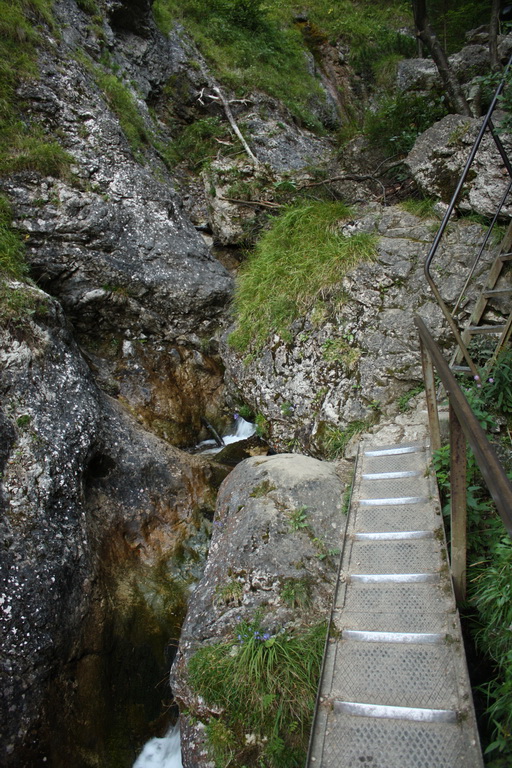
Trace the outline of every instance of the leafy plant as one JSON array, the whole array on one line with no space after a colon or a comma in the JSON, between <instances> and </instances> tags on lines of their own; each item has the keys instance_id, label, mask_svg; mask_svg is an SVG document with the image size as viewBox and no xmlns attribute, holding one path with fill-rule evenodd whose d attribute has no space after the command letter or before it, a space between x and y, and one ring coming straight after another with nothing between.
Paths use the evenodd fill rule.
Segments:
<instances>
[{"instance_id":1,"label":"leafy plant","mask_svg":"<svg viewBox=\"0 0 512 768\"><path fill-rule=\"evenodd\" d=\"M424 385L425 384L421 383L407 391L399 397L397 402L398 410L402 413L408 412L411 408L410 401L418 394L424 390Z\"/></svg>"},{"instance_id":2,"label":"leafy plant","mask_svg":"<svg viewBox=\"0 0 512 768\"><path fill-rule=\"evenodd\" d=\"M388 96L383 99L375 111L367 111L366 116L364 130L370 145L380 148L389 155L400 154L407 154L411 149L418 135L422 133L448 113L447 106L444 100L444 96L435 96L432 91L428 96L404 93L399 93L393 96Z\"/></svg>"},{"instance_id":3,"label":"leafy plant","mask_svg":"<svg viewBox=\"0 0 512 768\"><path fill-rule=\"evenodd\" d=\"M182 129L176 139L163 149L164 157L171 167L180 162L185 162L190 169L195 170L205 163L208 159L217 155L221 146L216 140L228 136L227 127L216 117L208 117L195 121ZM234 151L238 150L238 142L236 142Z\"/></svg>"},{"instance_id":4,"label":"leafy plant","mask_svg":"<svg viewBox=\"0 0 512 768\"><path fill-rule=\"evenodd\" d=\"M322 452L327 460L333 460L343 456L347 445L354 435L361 433L371 425L371 420L355 420L347 425L346 429L341 429L329 423L320 435L320 441Z\"/></svg>"},{"instance_id":5,"label":"leafy plant","mask_svg":"<svg viewBox=\"0 0 512 768\"><path fill-rule=\"evenodd\" d=\"M481 655L487 658L494 668L494 677L482 686L487 698L487 714L489 729L493 733L485 751L492 756L498 754L496 765L506 765L501 760L510 761L512 754L510 735L512 731L512 613L512 543L493 505L472 453L468 454L467 469L468 555L469 575L468 600L476 614L473 630L475 641ZM498 359L492 371L488 370L482 380L476 377L471 386L465 385L466 395L476 416L485 430L495 430L497 418L509 415L509 407L512 351L507 349ZM449 445L444 447L433 456L433 462L444 503L443 512L449 515L450 472L450 456ZM507 443L506 451L510 454L510 439L508 433L501 441Z\"/></svg>"},{"instance_id":6,"label":"leafy plant","mask_svg":"<svg viewBox=\"0 0 512 768\"><path fill-rule=\"evenodd\" d=\"M230 343L240 350L258 351L272 332L286 334L295 318L312 309L321 292L340 284L347 271L362 261L374 259L376 252L376 237L364 232L345 237L338 225L350 215L350 209L342 203L302 202L290 206L274 220L269 230L263 234L240 273L235 294L236 330L230 335Z\"/></svg>"},{"instance_id":7,"label":"leafy plant","mask_svg":"<svg viewBox=\"0 0 512 768\"><path fill-rule=\"evenodd\" d=\"M271 491L276 489L276 486L268 480L264 480L252 490L249 497L256 498L260 498L267 495Z\"/></svg>"},{"instance_id":8,"label":"leafy plant","mask_svg":"<svg viewBox=\"0 0 512 768\"><path fill-rule=\"evenodd\" d=\"M293 531L299 531L310 528L310 524L308 518L308 511L306 506L302 506L288 513L290 528Z\"/></svg>"},{"instance_id":9,"label":"leafy plant","mask_svg":"<svg viewBox=\"0 0 512 768\"><path fill-rule=\"evenodd\" d=\"M304 762L324 644L326 628L324 623L297 632L264 630L259 619L250 622L242 621L235 627L232 639L200 648L189 661L189 677L191 686L211 706L223 710L221 715L210 718L207 732L211 751L217 766L236 765L265 765L271 768L298 768Z\"/></svg>"}]
</instances>

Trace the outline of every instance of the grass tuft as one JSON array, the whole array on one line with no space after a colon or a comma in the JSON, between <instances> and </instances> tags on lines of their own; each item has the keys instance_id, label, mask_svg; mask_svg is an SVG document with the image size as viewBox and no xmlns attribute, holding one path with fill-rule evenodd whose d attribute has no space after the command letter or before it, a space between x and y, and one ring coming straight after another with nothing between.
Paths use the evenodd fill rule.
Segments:
<instances>
[{"instance_id":1,"label":"grass tuft","mask_svg":"<svg viewBox=\"0 0 512 768\"><path fill-rule=\"evenodd\" d=\"M301 203L290 206L274 221L270 229L261 238L240 273L235 294L235 311L237 326L230 338L230 344L240 351L260 349L271 333L288 334L291 324L295 319L313 308L323 291L339 283L348 271L362 261L373 259L376 255L376 237L367 233L358 233L347 237L340 231L340 224L350 216L350 209L342 203Z\"/></svg>"},{"instance_id":2,"label":"grass tuft","mask_svg":"<svg viewBox=\"0 0 512 768\"><path fill-rule=\"evenodd\" d=\"M285 631L272 634L263 630L259 621L250 622L242 621L235 627L234 639L200 648L189 661L190 686L211 706L222 708L222 715L211 718L207 728L209 744L216 765L264 765L270 768L299 768L304 762L324 646L326 627L323 623L293 634Z\"/></svg>"}]
</instances>

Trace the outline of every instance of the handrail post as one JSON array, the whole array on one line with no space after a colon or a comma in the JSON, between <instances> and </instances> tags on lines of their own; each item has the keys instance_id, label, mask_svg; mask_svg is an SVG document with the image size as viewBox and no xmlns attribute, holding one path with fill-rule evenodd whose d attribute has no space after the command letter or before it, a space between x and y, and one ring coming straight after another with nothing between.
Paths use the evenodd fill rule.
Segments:
<instances>
[{"instance_id":1,"label":"handrail post","mask_svg":"<svg viewBox=\"0 0 512 768\"><path fill-rule=\"evenodd\" d=\"M451 566L454 589L457 602L464 601L466 594L466 565L467 531L466 478L466 439L455 411L450 401L449 413L450 433L450 476L451 498Z\"/></svg>"},{"instance_id":2,"label":"handrail post","mask_svg":"<svg viewBox=\"0 0 512 768\"><path fill-rule=\"evenodd\" d=\"M433 361L420 336L420 347L422 364L423 376L425 387L426 400L430 430L431 440L431 450L434 451L440 450L441 446L441 441L435 381Z\"/></svg>"}]
</instances>

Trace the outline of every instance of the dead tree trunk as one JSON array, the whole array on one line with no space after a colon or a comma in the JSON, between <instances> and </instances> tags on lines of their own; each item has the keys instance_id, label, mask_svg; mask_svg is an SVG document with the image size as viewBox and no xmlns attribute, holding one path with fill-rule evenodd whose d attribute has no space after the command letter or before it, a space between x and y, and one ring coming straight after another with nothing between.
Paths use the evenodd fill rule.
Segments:
<instances>
[{"instance_id":1,"label":"dead tree trunk","mask_svg":"<svg viewBox=\"0 0 512 768\"><path fill-rule=\"evenodd\" d=\"M494 71L499 71L501 67L498 57L497 44L497 39L499 28L499 17L501 2L500 0L492 0L491 18L489 28L489 49L491 68Z\"/></svg>"},{"instance_id":2,"label":"dead tree trunk","mask_svg":"<svg viewBox=\"0 0 512 768\"><path fill-rule=\"evenodd\" d=\"M429 22L426 7L426 0L412 0L414 19L418 37L428 48L436 65L451 103L455 111L460 114L471 116L472 114L469 106L463 93L460 85L450 65L446 53L440 44Z\"/></svg>"}]
</instances>

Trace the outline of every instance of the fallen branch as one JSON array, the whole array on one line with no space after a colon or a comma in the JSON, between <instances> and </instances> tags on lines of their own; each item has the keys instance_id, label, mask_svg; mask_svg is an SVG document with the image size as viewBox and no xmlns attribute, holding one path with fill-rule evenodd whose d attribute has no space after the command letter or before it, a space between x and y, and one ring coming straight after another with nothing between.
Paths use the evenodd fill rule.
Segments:
<instances>
[{"instance_id":1,"label":"fallen branch","mask_svg":"<svg viewBox=\"0 0 512 768\"><path fill-rule=\"evenodd\" d=\"M273 209L277 209L285 207L281 204L268 201L252 201L218 196L218 199L229 202L237 204L260 207L265 207Z\"/></svg>"},{"instance_id":2,"label":"fallen branch","mask_svg":"<svg viewBox=\"0 0 512 768\"><path fill-rule=\"evenodd\" d=\"M242 144L248 156L255 165L259 165L259 161L253 153L242 134L235 121L228 103L221 91L216 85L213 90L217 94L217 98L221 101L227 118L235 134ZM214 96L209 98L215 98Z\"/></svg>"}]
</instances>

